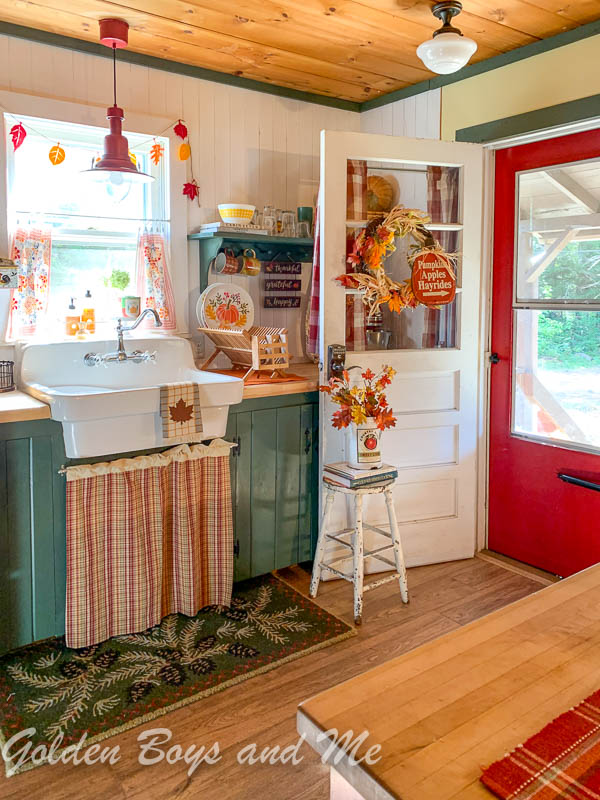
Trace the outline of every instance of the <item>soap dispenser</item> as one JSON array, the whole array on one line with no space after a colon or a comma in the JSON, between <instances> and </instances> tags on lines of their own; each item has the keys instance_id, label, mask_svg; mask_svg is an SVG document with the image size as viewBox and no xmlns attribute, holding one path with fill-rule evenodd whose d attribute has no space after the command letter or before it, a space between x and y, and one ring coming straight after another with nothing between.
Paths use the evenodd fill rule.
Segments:
<instances>
[{"instance_id":1,"label":"soap dispenser","mask_svg":"<svg viewBox=\"0 0 600 800\"><path fill-rule=\"evenodd\" d=\"M91 334L95 333L95 310L92 299L92 295L89 289L87 289L85 295L81 316L81 320L84 324L86 331Z\"/></svg>"},{"instance_id":2,"label":"soap dispenser","mask_svg":"<svg viewBox=\"0 0 600 800\"><path fill-rule=\"evenodd\" d=\"M76 308L74 298L70 298L70 303L65 318L65 332L67 336L75 336L79 329L80 315L76 313Z\"/></svg>"}]
</instances>

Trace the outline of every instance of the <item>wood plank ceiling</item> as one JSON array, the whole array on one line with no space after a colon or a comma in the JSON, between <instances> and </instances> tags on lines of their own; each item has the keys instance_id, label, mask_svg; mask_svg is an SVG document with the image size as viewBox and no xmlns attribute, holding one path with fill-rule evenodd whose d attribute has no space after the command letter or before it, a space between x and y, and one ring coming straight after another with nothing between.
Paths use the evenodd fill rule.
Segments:
<instances>
[{"instance_id":1,"label":"wood plank ceiling","mask_svg":"<svg viewBox=\"0 0 600 800\"><path fill-rule=\"evenodd\" d=\"M8 0L0 0L0 20L94 42L98 41L97 19L116 16L130 23L130 49L137 52L312 93L361 102L432 77L415 54L416 48L441 24L432 16L430 0L235 0ZM479 44L473 63L596 20L600 17L600 0L463 0L463 12L454 23Z\"/></svg>"}]
</instances>

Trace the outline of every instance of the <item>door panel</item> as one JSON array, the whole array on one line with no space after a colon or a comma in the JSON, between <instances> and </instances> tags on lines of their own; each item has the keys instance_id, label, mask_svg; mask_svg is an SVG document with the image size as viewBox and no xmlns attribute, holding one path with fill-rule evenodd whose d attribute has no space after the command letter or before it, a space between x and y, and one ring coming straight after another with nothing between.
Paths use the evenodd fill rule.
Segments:
<instances>
[{"instance_id":1,"label":"door panel","mask_svg":"<svg viewBox=\"0 0 600 800\"><path fill-rule=\"evenodd\" d=\"M597 130L501 150L496 155L492 349L501 359L491 367L489 510L489 548L565 577L600 560L598 529L600 493L563 482L557 475L587 476L600 485L600 214L600 144Z\"/></svg>"},{"instance_id":2,"label":"door panel","mask_svg":"<svg viewBox=\"0 0 600 800\"><path fill-rule=\"evenodd\" d=\"M346 365L379 371L387 363L398 372L387 394L397 418L396 427L382 433L382 459L399 468L399 478L393 493L408 565L471 557L475 549L476 511L476 452L478 440L479 336L483 154L479 145L407 139L396 137L323 131L321 143L321 185L323 189L323 230L321 256L321 352L324 363L328 344L347 343ZM347 236L361 221L347 220L346 194L348 162L366 161L368 175L384 175L397 186L395 200L410 208L429 209L433 222L427 226L450 251L460 251L456 302L437 311L423 307L394 314L384 308L382 325L390 331L391 350L361 350L360 324L355 323L363 302L333 280L346 270ZM331 427L332 403L323 395L320 410L322 463L344 460L344 437ZM406 259L406 241L396 240L397 251L386 260L386 269L398 281L411 275ZM454 185L452 203L437 205L430 186L440 182ZM374 500L366 504L365 519L386 528L382 504ZM351 513L338 498L333 508L333 524L342 528L351 523ZM366 571L378 571L390 568L373 558L366 563ZM353 324L356 332L347 336Z\"/></svg>"}]
</instances>

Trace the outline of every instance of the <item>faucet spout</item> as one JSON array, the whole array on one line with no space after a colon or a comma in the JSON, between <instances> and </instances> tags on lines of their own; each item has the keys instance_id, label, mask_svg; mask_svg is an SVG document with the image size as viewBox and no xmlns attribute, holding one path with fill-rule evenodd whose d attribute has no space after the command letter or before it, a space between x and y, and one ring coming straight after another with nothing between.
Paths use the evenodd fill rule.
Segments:
<instances>
[{"instance_id":1,"label":"faucet spout","mask_svg":"<svg viewBox=\"0 0 600 800\"><path fill-rule=\"evenodd\" d=\"M156 310L152 308L146 308L136 319L131 325L125 326L122 325L122 321L120 318L117 327L117 331L130 331L136 329L143 320L150 314L154 316L155 326L160 327L162 326L162 322Z\"/></svg>"}]
</instances>

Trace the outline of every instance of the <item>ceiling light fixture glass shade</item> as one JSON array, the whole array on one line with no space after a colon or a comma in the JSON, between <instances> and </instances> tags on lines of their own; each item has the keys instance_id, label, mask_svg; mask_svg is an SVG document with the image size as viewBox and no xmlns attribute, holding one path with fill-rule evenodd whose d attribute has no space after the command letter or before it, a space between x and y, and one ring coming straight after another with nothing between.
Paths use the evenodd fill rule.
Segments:
<instances>
[{"instance_id":1,"label":"ceiling light fixture glass shade","mask_svg":"<svg viewBox=\"0 0 600 800\"><path fill-rule=\"evenodd\" d=\"M433 33L433 37L417 47L417 54L428 69L439 74L448 74L456 72L465 66L477 49L477 42L463 35L460 30L451 25L451 19L462 11L462 4L456 0L445 0L434 5L432 11L435 16L442 20L443 24L441 28Z\"/></svg>"},{"instance_id":2,"label":"ceiling light fixture glass shade","mask_svg":"<svg viewBox=\"0 0 600 800\"><path fill-rule=\"evenodd\" d=\"M122 125L124 117L124 111L117 105L116 92L117 85L116 76L116 49L127 45L129 24L122 20L110 19L102 19L100 23L100 42L113 49L113 105L107 109L107 117L109 121L110 133L104 138L104 151L102 157L92 165L91 169L83 171L81 174L100 182L108 182L116 186L129 185L133 183L147 183L153 181L154 177L139 170L130 158L128 141L122 132Z\"/></svg>"}]
</instances>

